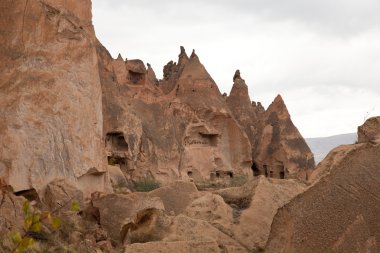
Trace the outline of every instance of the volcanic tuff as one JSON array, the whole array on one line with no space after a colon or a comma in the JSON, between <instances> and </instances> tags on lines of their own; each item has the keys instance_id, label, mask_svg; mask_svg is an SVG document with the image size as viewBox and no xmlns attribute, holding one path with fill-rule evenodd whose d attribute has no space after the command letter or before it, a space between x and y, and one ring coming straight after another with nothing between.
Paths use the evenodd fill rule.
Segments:
<instances>
[{"instance_id":1,"label":"volcanic tuff","mask_svg":"<svg viewBox=\"0 0 380 253\"><path fill-rule=\"evenodd\" d=\"M229 96L222 94L194 51L189 57L181 46L178 62L170 61L163 69L163 80L158 80L151 66L137 59L124 59L120 54L115 60L97 39L91 21L91 0L33 0L19 1L3 0L0 5L0 197L0 240L0 251L8 249L7 233L14 230L24 233L22 207L25 198L32 200L32 208L61 214L63 228L55 233L43 229L45 233L33 234L41 250L69 252L209 252L235 253L244 252L326 252L331 249L336 252L378 252L379 201L378 192L379 118L372 118L359 128L359 144L337 148L314 170L313 155L292 121L283 99L278 95L267 109L250 99L247 86L238 70L233 77L233 85ZM148 192L137 192L139 183L161 183L161 188ZM81 211L74 216L69 205L73 199L81 205Z\"/></svg>"},{"instance_id":2,"label":"volcanic tuff","mask_svg":"<svg viewBox=\"0 0 380 253\"><path fill-rule=\"evenodd\" d=\"M97 70L96 38L91 19L91 1L58 0L38 1L1 1L0 36L1 45L0 52L0 174L18 192L34 189L41 192L50 181L63 177L88 193L97 190L105 191L105 161L102 128L103 124L102 103L100 79Z\"/></svg>"}]
</instances>

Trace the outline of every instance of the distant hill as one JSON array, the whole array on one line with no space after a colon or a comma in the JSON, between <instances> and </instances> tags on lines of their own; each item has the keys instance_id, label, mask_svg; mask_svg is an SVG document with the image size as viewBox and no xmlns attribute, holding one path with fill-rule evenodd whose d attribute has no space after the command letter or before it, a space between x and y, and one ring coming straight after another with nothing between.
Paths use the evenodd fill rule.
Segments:
<instances>
[{"instance_id":1,"label":"distant hill","mask_svg":"<svg viewBox=\"0 0 380 253\"><path fill-rule=\"evenodd\" d=\"M311 150L314 154L316 164L317 164L326 157L327 154L334 148L340 145L347 144L354 144L357 139L357 134L355 133L347 133L349 134L344 134L331 136L327 137L311 138L307 138L305 139Z\"/></svg>"}]
</instances>

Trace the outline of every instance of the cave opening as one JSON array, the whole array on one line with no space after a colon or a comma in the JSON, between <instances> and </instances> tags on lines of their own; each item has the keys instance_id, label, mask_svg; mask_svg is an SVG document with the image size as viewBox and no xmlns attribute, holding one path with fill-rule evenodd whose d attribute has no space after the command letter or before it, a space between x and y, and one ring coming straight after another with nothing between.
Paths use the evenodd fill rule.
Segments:
<instances>
[{"instance_id":1,"label":"cave opening","mask_svg":"<svg viewBox=\"0 0 380 253\"><path fill-rule=\"evenodd\" d=\"M122 132L114 132L110 133L107 133L106 136L106 146L109 150L118 151L127 151L128 149L128 144L125 140L124 136Z\"/></svg>"},{"instance_id":2,"label":"cave opening","mask_svg":"<svg viewBox=\"0 0 380 253\"><path fill-rule=\"evenodd\" d=\"M133 84L138 85L143 84L144 74L139 73L129 70L128 73L128 80L132 82Z\"/></svg>"},{"instance_id":3,"label":"cave opening","mask_svg":"<svg viewBox=\"0 0 380 253\"><path fill-rule=\"evenodd\" d=\"M259 176L260 174L259 168L258 167L256 163L254 161L251 167L252 171L253 171L253 175L255 176Z\"/></svg>"}]
</instances>

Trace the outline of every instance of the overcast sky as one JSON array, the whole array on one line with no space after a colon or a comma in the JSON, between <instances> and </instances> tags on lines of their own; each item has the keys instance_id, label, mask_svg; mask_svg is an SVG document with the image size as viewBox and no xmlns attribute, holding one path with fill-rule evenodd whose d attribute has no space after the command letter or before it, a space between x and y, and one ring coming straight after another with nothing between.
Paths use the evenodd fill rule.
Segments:
<instances>
[{"instance_id":1,"label":"overcast sky","mask_svg":"<svg viewBox=\"0 0 380 253\"><path fill-rule=\"evenodd\" d=\"M304 137L318 137L353 132L370 116L380 115L380 0L372 0L222 0L218 1L196 0L187 1L175 0L93 0L93 20L97 37L116 59L119 52L124 58L133 59L138 58L151 64L158 77L161 78L163 66L171 60L177 61L180 45L184 45L189 55L194 47L201 61L218 85L221 91L229 93L233 83L232 78L235 70L239 69L249 88L251 100L261 101L266 108L277 94L281 94L296 125Z\"/></svg>"}]
</instances>

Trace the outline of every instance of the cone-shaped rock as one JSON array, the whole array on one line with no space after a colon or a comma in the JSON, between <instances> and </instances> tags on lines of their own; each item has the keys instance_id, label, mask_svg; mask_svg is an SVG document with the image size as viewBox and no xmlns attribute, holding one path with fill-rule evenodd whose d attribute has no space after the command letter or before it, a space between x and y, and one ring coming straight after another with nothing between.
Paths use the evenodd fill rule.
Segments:
<instances>
[{"instance_id":1,"label":"cone-shaped rock","mask_svg":"<svg viewBox=\"0 0 380 253\"><path fill-rule=\"evenodd\" d=\"M282 178L295 178L306 179L308 171L311 171L314 167L314 157L306 142L292 122L285 104L281 96L279 94L265 112L259 118L257 126L257 134L253 145L261 148L255 150L254 155L254 168L260 174L264 174L269 177Z\"/></svg>"}]
</instances>

